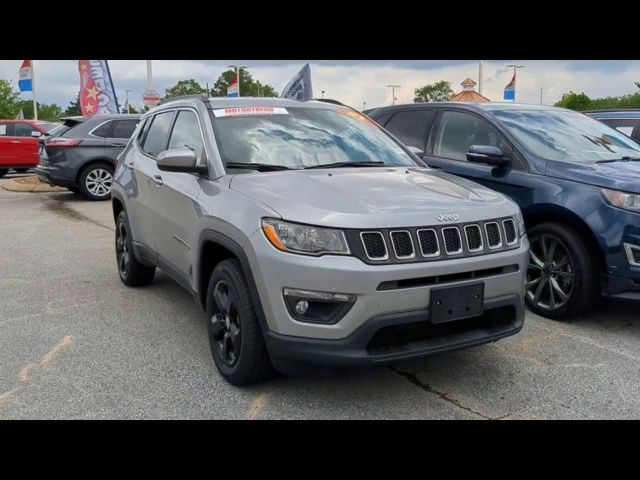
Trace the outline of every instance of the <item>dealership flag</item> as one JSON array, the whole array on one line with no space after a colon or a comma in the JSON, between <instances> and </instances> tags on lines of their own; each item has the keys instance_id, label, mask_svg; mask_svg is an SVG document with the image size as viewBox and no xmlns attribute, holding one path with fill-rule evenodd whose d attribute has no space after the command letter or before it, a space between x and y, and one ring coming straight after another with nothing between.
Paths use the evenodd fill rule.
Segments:
<instances>
[{"instance_id":1,"label":"dealership flag","mask_svg":"<svg viewBox=\"0 0 640 480\"><path fill-rule=\"evenodd\" d=\"M280 96L280 97L304 101L310 100L313 96L311 80L311 76L310 65L307 63L285 87Z\"/></svg>"},{"instance_id":2,"label":"dealership flag","mask_svg":"<svg viewBox=\"0 0 640 480\"><path fill-rule=\"evenodd\" d=\"M32 85L33 71L32 67L31 60L24 60L21 67L19 71L19 80L18 84L20 92L32 91Z\"/></svg>"},{"instance_id":3,"label":"dealership flag","mask_svg":"<svg viewBox=\"0 0 640 480\"><path fill-rule=\"evenodd\" d=\"M115 93L107 61L105 60L79 60L80 86L80 91L79 95L82 114L84 116L111 114L117 114L119 110Z\"/></svg>"},{"instance_id":4,"label":"dealership flag","mask_svg":"<svg viewBox=\"0 0 640 480\"><path fill-rule=\"evenodd\" d=\"M515 102L515 90L516 78L516 74L514 73L513 77L509 84L506 85L504 91L504 97L502 97L506 100L514 100Z\"/></svg>"},{"instance_id":5,"label":"dealership flag","mask_svg":"<svg viewBox=\"0 0 640 480\"><path fill-rule=\"evenodd\" d=\"M239 84L238 71L236 70L232 81L229 85L227 89L227 97L239 97Z\"/></svg>"}]
</instances>

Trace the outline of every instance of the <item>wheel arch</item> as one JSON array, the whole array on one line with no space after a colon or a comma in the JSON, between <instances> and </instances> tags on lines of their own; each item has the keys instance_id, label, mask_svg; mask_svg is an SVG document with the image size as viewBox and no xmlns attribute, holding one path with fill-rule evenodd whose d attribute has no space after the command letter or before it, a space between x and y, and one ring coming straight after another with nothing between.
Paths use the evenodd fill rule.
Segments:
<instances>
[{"instance_id":1,"label":"wheel arch","mask_svg":"<svg viewBox=\"0 0 640 480\"><path fill-rule=\"evenodd\" d=\"M197 299L206 311L206 298L208 283L214 268L223 260L234 258L239 261L246 280L249 287L249 291L258 320L263 331L268 330L266 319L255 281L247 255L240 244L228 236L212 230L202 230L198 244L196 276L195 282Z\"/></svg>"},{"instance_id":2,"label":"wheel arch","mask_svg":"<svg viewBox=\"0 0 640 480\"><path fill-rule=\"evenodd\" d=\"M585 242L590 252L594 255L599 272L605 272L606 268L605 255L593 231L583 219L571 210L557 205L547 204L537 204L535 208L523 209L523 214L527 230L542 223L555 222L574 228Z\"/></svg>"},{"instance_id":3,"label":"wheel arch","mask_svg":"<svg viewBox=\"0 0 640 480\"><path fill-rule=\"evenodd\" d=\"M115 171L115 161L107 157L95 157L83 163L76 173L75 182L76 185L80 185L80 178L84 171L89 167L95 164L102 163L109 164Z\"/></svg>"}]
</instances>

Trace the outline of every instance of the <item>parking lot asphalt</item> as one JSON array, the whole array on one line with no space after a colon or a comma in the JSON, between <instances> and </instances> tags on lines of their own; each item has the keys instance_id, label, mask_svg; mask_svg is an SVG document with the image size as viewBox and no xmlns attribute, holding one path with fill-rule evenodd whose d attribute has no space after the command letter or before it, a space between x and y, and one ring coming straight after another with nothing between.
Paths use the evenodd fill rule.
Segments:
<instances>
[{"instance_id":1,"label":"parking lot asphalt","mask_svg":"<svg viewBox=\"0 0 640 480\"><path fill-rule=\"evenodd\" d=\"M589 315L571 322L556 322L528 313L522 333L493 344L385 368L351 369L334 376L319 378L278 377L267 383L243 389L228 385L216 371L209 352L204 315L191 296L160 271L151 287L128 289L118 279L114 255L114 228L109 202L91 203L72 193L13 193L0 189L0 418L196 418L217 419L310 418L333 419L523 419L640 418L640 304L605 301Z\"/></svg>"}]
</instances>

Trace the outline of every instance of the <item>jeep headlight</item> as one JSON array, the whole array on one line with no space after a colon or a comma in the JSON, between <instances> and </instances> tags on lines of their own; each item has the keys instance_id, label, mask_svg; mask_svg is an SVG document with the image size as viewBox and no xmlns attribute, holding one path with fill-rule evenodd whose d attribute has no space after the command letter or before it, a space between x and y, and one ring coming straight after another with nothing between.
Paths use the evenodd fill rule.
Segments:
<instances>
[{"instance_id":1,"label":"jeep headlight","mask_svg":"<svg viewBox=\"0 0 640 480\"><path fill-rule=\"evenodd\" d=\"M603 195L610 205L627 210L636 212L640 212L640 194L627 193L619 191L602 188L601 190Z\"/></svg>"},{"instance_id":2,"label":"jeep headlight","mask_svg":"<svg viewBox=\"0 0 640 480\"><path fill-rule=\"evenodd\" d=\"M274 246L280 250L288 252L312 255L331 254L341 254L345 255L350 253L344 233L340 230L294 223L271 218L264 218L262 221L262 229L266 237Z\"/></svg>"}]
</instances>

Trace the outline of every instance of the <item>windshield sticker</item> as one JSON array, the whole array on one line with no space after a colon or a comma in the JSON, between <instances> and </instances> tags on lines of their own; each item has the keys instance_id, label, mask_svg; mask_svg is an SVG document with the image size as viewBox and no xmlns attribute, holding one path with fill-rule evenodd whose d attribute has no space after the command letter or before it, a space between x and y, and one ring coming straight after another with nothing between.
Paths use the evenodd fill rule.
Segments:
<instances>
[{"instance_id":1,"label":"windshield sticker","mask_svg":"<svg viewBox=\"0 0 640 480\"><path fill-rule=\"evenodd\" d=\"M248 116L279 115L287 115L289 114L286 108L278 107L229 107L231 108L218 109L212 110L216 118L224 117Z\"/></svg>"}]
</instances>

